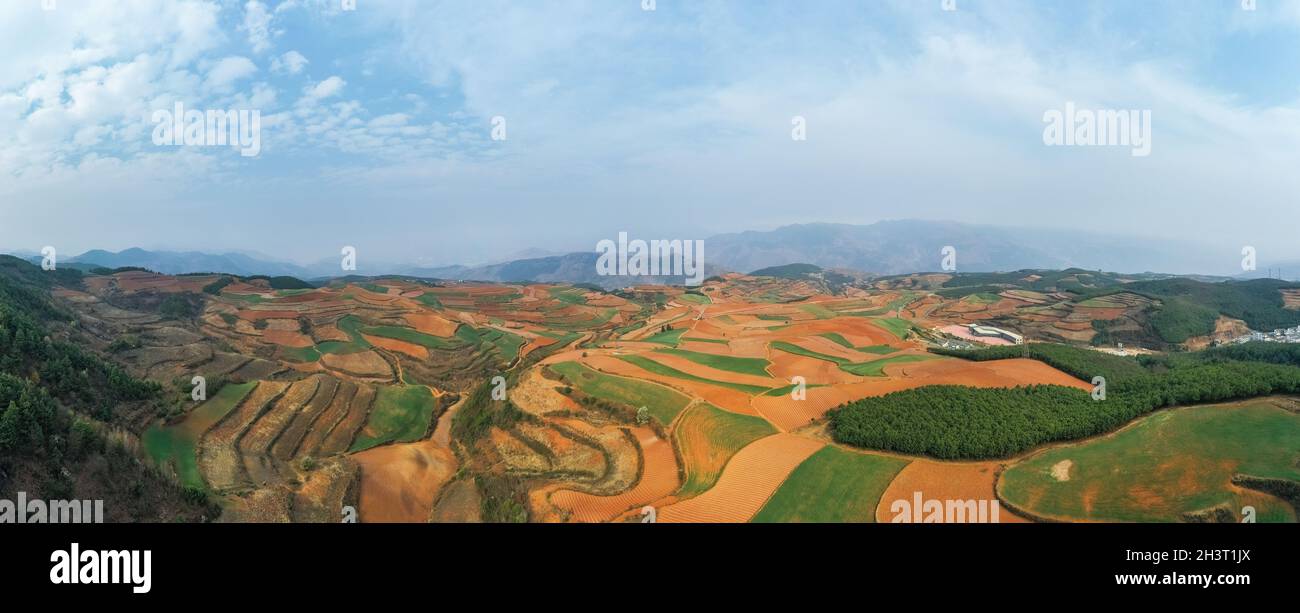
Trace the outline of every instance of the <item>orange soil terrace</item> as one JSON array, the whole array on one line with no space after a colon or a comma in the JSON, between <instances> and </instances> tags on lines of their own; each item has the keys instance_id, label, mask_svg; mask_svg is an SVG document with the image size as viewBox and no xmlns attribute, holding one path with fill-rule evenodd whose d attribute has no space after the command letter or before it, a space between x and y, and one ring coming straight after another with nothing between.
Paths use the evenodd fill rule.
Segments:
<instances>
[{"instance_id":1,"label":"orange soil terrace","mask_svg":"<svg viewBox=\"0 0 1300 613\"><path fill-rule=\"evenodd\" d=\"M1090 318L1125 317L1124 306L1080 307L1051 296L1004 297L991 305L925 294L948 276L898 280L899 286L852 293L849 298L815 295L816 287L806 282L731 275L698 288L713 304L685 303L681 288L646 286L615 294L556 289L556 285L423 284L383 278L380 293L350 282L282 296L262 281L234 282L206 301L197 332L236 347L217 360L232 381L259 380L247 397L203 436L198 449L199 471L217 495L263 502L277 496L337 495L355 482L361 521L421 522L448 515L440 500L448 483L463 504L478 510L476 474L503 474L523 480L533 520L591 522L635 520L642 506L655 505L660 522L750 520L797 466L827 443L804 428L844 402L927 385L1006 387L1048 383L1090 390L1090 385L1040 362L1024 359L977 362L928 355L918 340L903 340L870 317L842 314L878 310L903 298L902 288L917 294L901 312L923 330L1004 313L1063 336L1091 334ZM571 361L608 374L661 384L726 411L764 418L780 431L740 448L722 467L714 486L686 500L676 499L682 471L673 444L681 420L651 427L633 425L634 407L595 408L561 392L565 384L542 376L545 365ZM489 374L511 375L510 401L531 417L506 428L491 427L480 448L460 448L449 432L452 410L446 411L429 439L348 453L357 434L368 426L378 388L402 378L464 394ZM919 490L926 499L991 499L998 463L957 463L915 459L898 475L881 500L877 518L890 521L889 503ZM185 326L97 302L115 292L199 292L218 277L169 277L145 272L86 277L86 292L59 291L59 300L164 327ZM398 326L450 340L444 351L393 338L361 334L370 347L348 346L343 353L292 351L326 341L354 342L336 323L347 314L368 326ZM851 364L924 353L930 360L887 365L877 377L853 375L831 361L772 348L777 340ZM478 344L455 332L468 323L490 340L501 340L490 328L524 338L515 362L490 363L497 353L488 339ZM805 400L749 393L726 385L784 388L796 376L809 382ZM674 341L646 342L666 327L679 331L675 347L705 355L709 366L663 350ZM768 360L767 374L734 372L728 360L708 360L707 355ZM631 354L715 384L651 372L620 358ZM566 347L555 347L556 337L571 331L579 336ZM319 463L309 472L298 463L308 456ZM666 300L673 306L653 311L649 305ZM1001 521L1019 520L1004 508ZM1300 294L1287 296L1288 304L1300 304ZM418 299L428 293L442 304ZM638 327L613 332L631 321ZM538 349L549 355L533 363Z\"/></svg>"},{"instance_id":2,"label":"orange soil terrace","mask_svg":"<svg viewBox=\"0 0 1300 613\"><path fill-rule=\"evenodd\" d=\"M916 492L921 492L922 500L964 500L986 501L990 504L997 499L993 490L1002 464L995 462L941 462L923 459L917 459L912 461L897 475L883 494L876 512L876 521L884 523L891 522L897 518L891 507L896 500L906 500L911 506ZM1004 507L999 511L999 523L1027 523L1025 519L1013 514Z\"/></svg>"},{"instance_id":3,"label":"orange soil terrace","mask_svg":"<svg viewBox=\"0 0 1300 613\"><path fill-rule=\"evenodd\" d=\"M613 496L600 496L572 490L559 490L549 495L550 504L569 512L571 520L581 522L600 522L609 521L628 511L670 495L679 485L677 463L671 445L659 438L649 428L637 428L632 431L641 447L644 463L641 469L641 475L636 485L621 493Z\"/></svg>"},{"instance_id":4,"label":"orange soil terrace","mask_svg":"<svg viewBox=\"0 0 1300 613\"><path fill-rule=\"evenodd\" d=\"M665 506L657 511L657 521L667 523L698 522L716 522L729 523L746 522L757 513L790 473L801 463L824 446L823 442L801 436L783 433L769 436L754 442L742 449L728 462L715 486L697 497Z\"/></svg>"}]
</instances>

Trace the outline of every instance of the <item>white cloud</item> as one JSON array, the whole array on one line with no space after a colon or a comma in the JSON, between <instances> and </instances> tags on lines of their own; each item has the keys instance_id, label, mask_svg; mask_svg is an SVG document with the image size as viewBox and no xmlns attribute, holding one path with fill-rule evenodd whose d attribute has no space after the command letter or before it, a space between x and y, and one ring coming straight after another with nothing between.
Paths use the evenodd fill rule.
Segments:
<instances>
[{"instance_id":1,"label":"white cloud","mask_svg":"<svg viewBox=\"0 0 1300 613\"><path fill-rule=\"evenodd\" d=\"M239 56L231 56L222 59L215 63L209 70L203 86L213 91L226 92L230 91L235 83L256 73L257 69L256 65L247 58Z\"/></svg>"},{"instance_id":2,"label":"white cloud","mask_svg":"<svg viewBox=\"0 0 1300 613\"><path fill-rule=\"evenodd\" d=\"M255 53L261 53L271 48L271 37L270 24L274 15L268 10L266 6L257 0L249 0L245 6L244 18L240 29L246 32L249 43Z\"/></svg>"},{"instance_id":3,"label":"white cloud","mask_svg":"<svg viewBox=\"0 0 1300 613\"><path fill-rule=\"evenodd\" d=\"M337 76L332 76L320 82L308 87L304 91L304 96L311 101L321 100L331 97L340 93L346 84L344 80Z\"/></svg>"},{"instance_id":4,"label":"white cloud","mask_svg":"<svg viewBox=\"0 0 1300 613\"><path fill-rule=\"evenodd\" d=\"M309 63L306 57L294 49L287 52L273 59L271 66L272 71L279 73L298 74Z\"/></svg>"}]
</instances>

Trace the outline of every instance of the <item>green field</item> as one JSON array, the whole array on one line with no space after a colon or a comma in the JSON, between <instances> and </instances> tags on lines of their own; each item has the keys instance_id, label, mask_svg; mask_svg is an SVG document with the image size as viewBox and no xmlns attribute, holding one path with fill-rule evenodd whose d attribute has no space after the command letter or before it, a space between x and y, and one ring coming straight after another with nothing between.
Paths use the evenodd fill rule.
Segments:
<instances>
[{"instance_id":1,"label":"green field","mask_svg":"<svg viewBox=\"0 0 1300 613\"><path fill-rule=\"evenodd\" d=\"M737 390L751 395L764 393L770 388L708 379L680 371L639 355L621 355L616 357L650 372L674 378L719 386Z\"/></svg>"},{"instance_id":2,"label":"green field","mask_svg":"<svg viewBox=\"0 0 1300 613\"><path fill-rule=\"evenodd\" d=\"M787 478L751 521L758 523L873 523L879 500L892 480L908 462L895 458L847 451L832 445L827 445L800 464Z\"/></svg>"},{"instance_id":3,"label":"green field","mask_svg":"<svg viewBox=\"0 0 1300 613\"><path fill-rule=\"evenodd\" d=\"M659 349L658 352L681 357L698 364L716 369L743 374L765 377L771 376L766 370L770 363L764 359L712 354L681 349Z\"/></svg>"},{"instance_id":4,"label":"green field","mask_svg":"<svg viewBox=\"0 0 1300 613\"><path fill-rule=\"evenodd\" d=\"M912 325L910 321L899 318L878 318L871 321L878 326L888 331L897 337L901 339L905 338Z\"/></svg>"},{"instance_id":5,"label":"green field","mask_svg":"<svg viewBox=\"0 0 1300 613\"><path fill-rule=\"evenodd\" d=\"M711 299L707 296L702 294L687 292L678 297L684 302L696 304L712 304Z\"/></svg>"},{"instance_id":6,"label":"green field","mask_svg":"<svg viewBox=\"0 0 1300 613\"><path fill-rule=\"evenodd\" d=\"M812 315L818 319L829 319L837 316L839 314L819 304L812 303L810 304L803 304L798 307L801 310Z\"/></svg>"},{"instance_id":7,"label":"green field","mask_svg":"<svg viewBox=\"0 0 1300 613\"><path fill-rule=\"evenodd\" d=\"M426 334L410 328L386 325L382 326L367 326L359 330L368 335L399 340L423 346L427 348L447 350L463 347L465 343L461 340L449 339Z\"/></svg>"},{"instance_id":8,"label":"green field","mask_svg":"<svg viewBox=\"0 0 1300 613\"><path fill-rule=\"evenodd\" d=\"M843 358L810 350L798 345L783 341L772 341L768 345L775 349L802 356L817 359L834 363L842 367L853 363Z\"/></svg>"},{"instance_id":9,"label":"green field","mask_svg":"<svg viewBox=\"0 0 1300 613\"><path fill-rule=\"evenodd\" d=\"M221 296L241 302L244 302L252 304L259 304L267 301L267 298L259 294L241 294L225 292L221 292Z\"/></svg>"},{"instance_id":10,"label":"green field","mask_svg":"<svg viewBox=\"0 0 1300 613\"><path fill-rule=\"evenodd\" d=\"M837 332L828 332L826 333L819 334L819 336L826 338L846 348L853 349L855 348L851 342Z\"/></svg>"},{"instance_id":11,"label":"green field","mask_svg":"<svg viewBox=\"0 0 1300 613\"><path fill-rule=\"evenodd\" d=\"M1229 479L1235 474L1300 482L1300 416L1263 401L1234 407L1204 406L1168 410L1147 416L1119 433L1078 444L1054 448L1007 468L999 482L999 491L1008 501L1032 512L1058 518L1150 522L1178 521L1183 514L1223 505L1239 514L1245 504L1256 507L1258 521L1296 521L1295 510L1277 498L1232 486ZM1067 459L1070 463L1065 482L1052 476L1054 466L1061 472Z\"/></svg>"},{"instance_id":12,"label":"green field","mask_svg":"<svg viewBox=\"0 0 1300 613\"><path fill-rule=\"evenodd\" d=\"M415 300L423 304L440 309L444 307L441 302L433 293L423 293L415 298Z\"/></svg>"},{"instance_id":13,"label":"green field","mask_svg":"<svg viewBox=\"0 0 1300 613\"><path fill-rule=\"evenodd\" d=\"M886 367L894 364L916 362L937 359L937 356L927 355L902 355L891 357L883 358L868 362L852 364L845 366L841 365L841 369L856 375L863 376L870 376L874 377L885 376L883 370Z\"/></svg>"},{"instance_id":14,"label":"green field","mask_svg":"<svg viewBox=\"0 0 1300 613\"><path fill-rule=\"evenodd\" d=\"M844 337L838 333L831 332L821 334L817 335L826 338L846 348L861 352L882 355L898 351L899 350L888 345L875 345L856 347Z\"/></svg>"},{"instance_id":15,"label":"green field","mask_svg":"<svg viewBox=\"0 0 1300 613\"><path fill-rule=\"evenodd\" d=\"M501 355L507 361L513 361L519 354L520 348L526 343L526 339L518 335L493 328L489 328L480 333L481 338L495 346Z\"/></svg>"},{"instance_id":16,"label":"green field","mask_svg":"<svg viewBox=\"0 0 1300 613\"><path fill-rule=\"evenodd\" d=\"M725 411L708 404L698 404L683 414L673 432L673 441L683 461L685 473L685 480L677 495L681 497L690 497L705 492L715 484L726 464L735 453L748 444L760 438L776 433L776 429L764 419Z\"/></svg>"},{"instance_id":17,"label":"green field","mask_svg":"<svg viewBox=\"0 0 1300 613\"><path fill-rule=\"evenodd\" d=\"M835 363L841 369L852 374L860 376L884 376L883 369L892 364L912 362L933 359L937 356L925 355L903 355L886 358L881 358L864 362L851 362L847 359L810 350L794 344L782 341L773 341L769 345L775 349L798 355ZM889 347L890 352L896 351Z\"/></svg>"},{"instance_id":18,"label":"green field","mask_svg":"<svg viewBox=\"0 0 1300 613\"><path fill-rule=\"evenodd\" d=\"M437 407L437 401L426 386L418 385L389 385L379 387L365 426L358 435L349 452L356 452L389 442L409 442L421 438L427 432Z\"/></svg>"},{"instance_id":19,"label":"green field","mask_svg":"<svg viewBox=\"0 0 1300 613\"><path fill-rule=\"evenodd\" d=\"M648 342L669 345L675 348L680 342L682 336L690 329L686 328L674 328L666 331L662 331L645 338L643 342Z\"/></svg>"},{"instance_id":20,"label":"green field","mask_svg":"<svg viewBox=\"0 0 1300 613\"><path fill-rule=\"evenodd\" d=\"M707 343L728 345L730 341L723 339L718 339L699 337L687 337L680 339L684 342L700 342Z\"/></svg>"},{"instance_id":21,"label":"green field","mask_svg":"<svg viewBox=\"0 0 1300 613\"><path fill-rule=\"evenodd\" d=\"M576 305L586 305L585 295L588 291L583 289L570 287L553 287L547 289L552 298L562 303Z\"/></svg>"},{"instance_id":22,"label":"green field","mask_svg":"<svg viewBox=\"0 0 1300 613\"><path fill-rule=\"evenodd\" d=\"M239 404L256 385L255 381L241 384L226 384L211 397L196 408L180 423L172 426L151 426L143 435L142 442L147 452L158 466L171 465L183 484L188 487L202 488L206 487L197 465L196 447L202 435Z\"/></svg>"},{"instance_id":23,"label":"green field","mask_svg":"<svg viewBox=\"0 0 1300 613\"><path fill-rule=\"evenodd\" d=\"M662 424L667 425L689 404L690 398L668 387L655 383L602 373L576 362L563 362L549 366L552 370L561 375L572 385L588 395L637 408L645 406L652 416Z\"/></svg>"}]
</instances>

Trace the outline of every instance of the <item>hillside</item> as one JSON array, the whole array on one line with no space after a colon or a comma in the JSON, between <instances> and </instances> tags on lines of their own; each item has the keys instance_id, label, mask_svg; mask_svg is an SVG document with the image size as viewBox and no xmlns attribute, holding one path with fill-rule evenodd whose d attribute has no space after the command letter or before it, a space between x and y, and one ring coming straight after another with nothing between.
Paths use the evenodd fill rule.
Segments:
<instances>
[{"instance_id":1,"label":"hillside","mask_svg":"<svg viewBox=\"0 0 1300 613\"><path fill-rule=\"evenodd\" d=\"M73 269L52 275L16 258L0 255L0 494L0 498L14 500L19 491L43 500L104 499L105 521L196 521L217 516L202 492L184 490L141 463L131 450L136 443L129 434L122 434L126 414L150 410L163 399L159 385L132 377L117 364L86 348L72 315L49 300L47 292L55 288L80 286L80 275Z\"/></svg>"}]
</instances>

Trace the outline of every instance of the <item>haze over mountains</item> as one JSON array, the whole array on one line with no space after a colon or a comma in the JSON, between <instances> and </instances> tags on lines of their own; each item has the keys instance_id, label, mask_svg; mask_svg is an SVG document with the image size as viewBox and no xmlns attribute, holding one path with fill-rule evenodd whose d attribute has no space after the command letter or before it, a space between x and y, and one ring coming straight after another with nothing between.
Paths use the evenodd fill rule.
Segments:
<instances>
[{"instance_id":1,"label":"haze over mountains","mask_svg":"<svg viewBox=\"0 0 1300 613\"><path fill-rule=\"evenodd\" d=\"M938 221L901 220L864 225L821 223L791 225L768 231L749 231L717 235L704 239L707 275L728 271L748 272L767 267L801 263L887 275L942 270L942 249L947 245L956 248L958 271L967 272L1078 268L1130 273L1151 272L1182 274L1266 276L1265 270L1281 268L1284 276L1293 279L1300 268L1259 256L1258 271L1241 275L1241 254L1208 249L1192 241L1175 241L1113 236L1086 230L1028 229ZM356 271L346 273L339 268L339 258L328 258L306 265L275 261L242 253L213 254L198 252L156 251L134 248L115 253L94 249L65 261L64 265L116 267L137 266L164 273L223 272L241 275L290 275L305 279L341 276L345 274L378 275L391 274L457 280L591 283L611 287L647 282L678 282L682 279L605 277L595 274L595 251L521 258L485 265L455 265L435 267L366 260L364 253L359 254ZM525 248L520 256L538 252Z\"/></svg>"}]
</instances>

